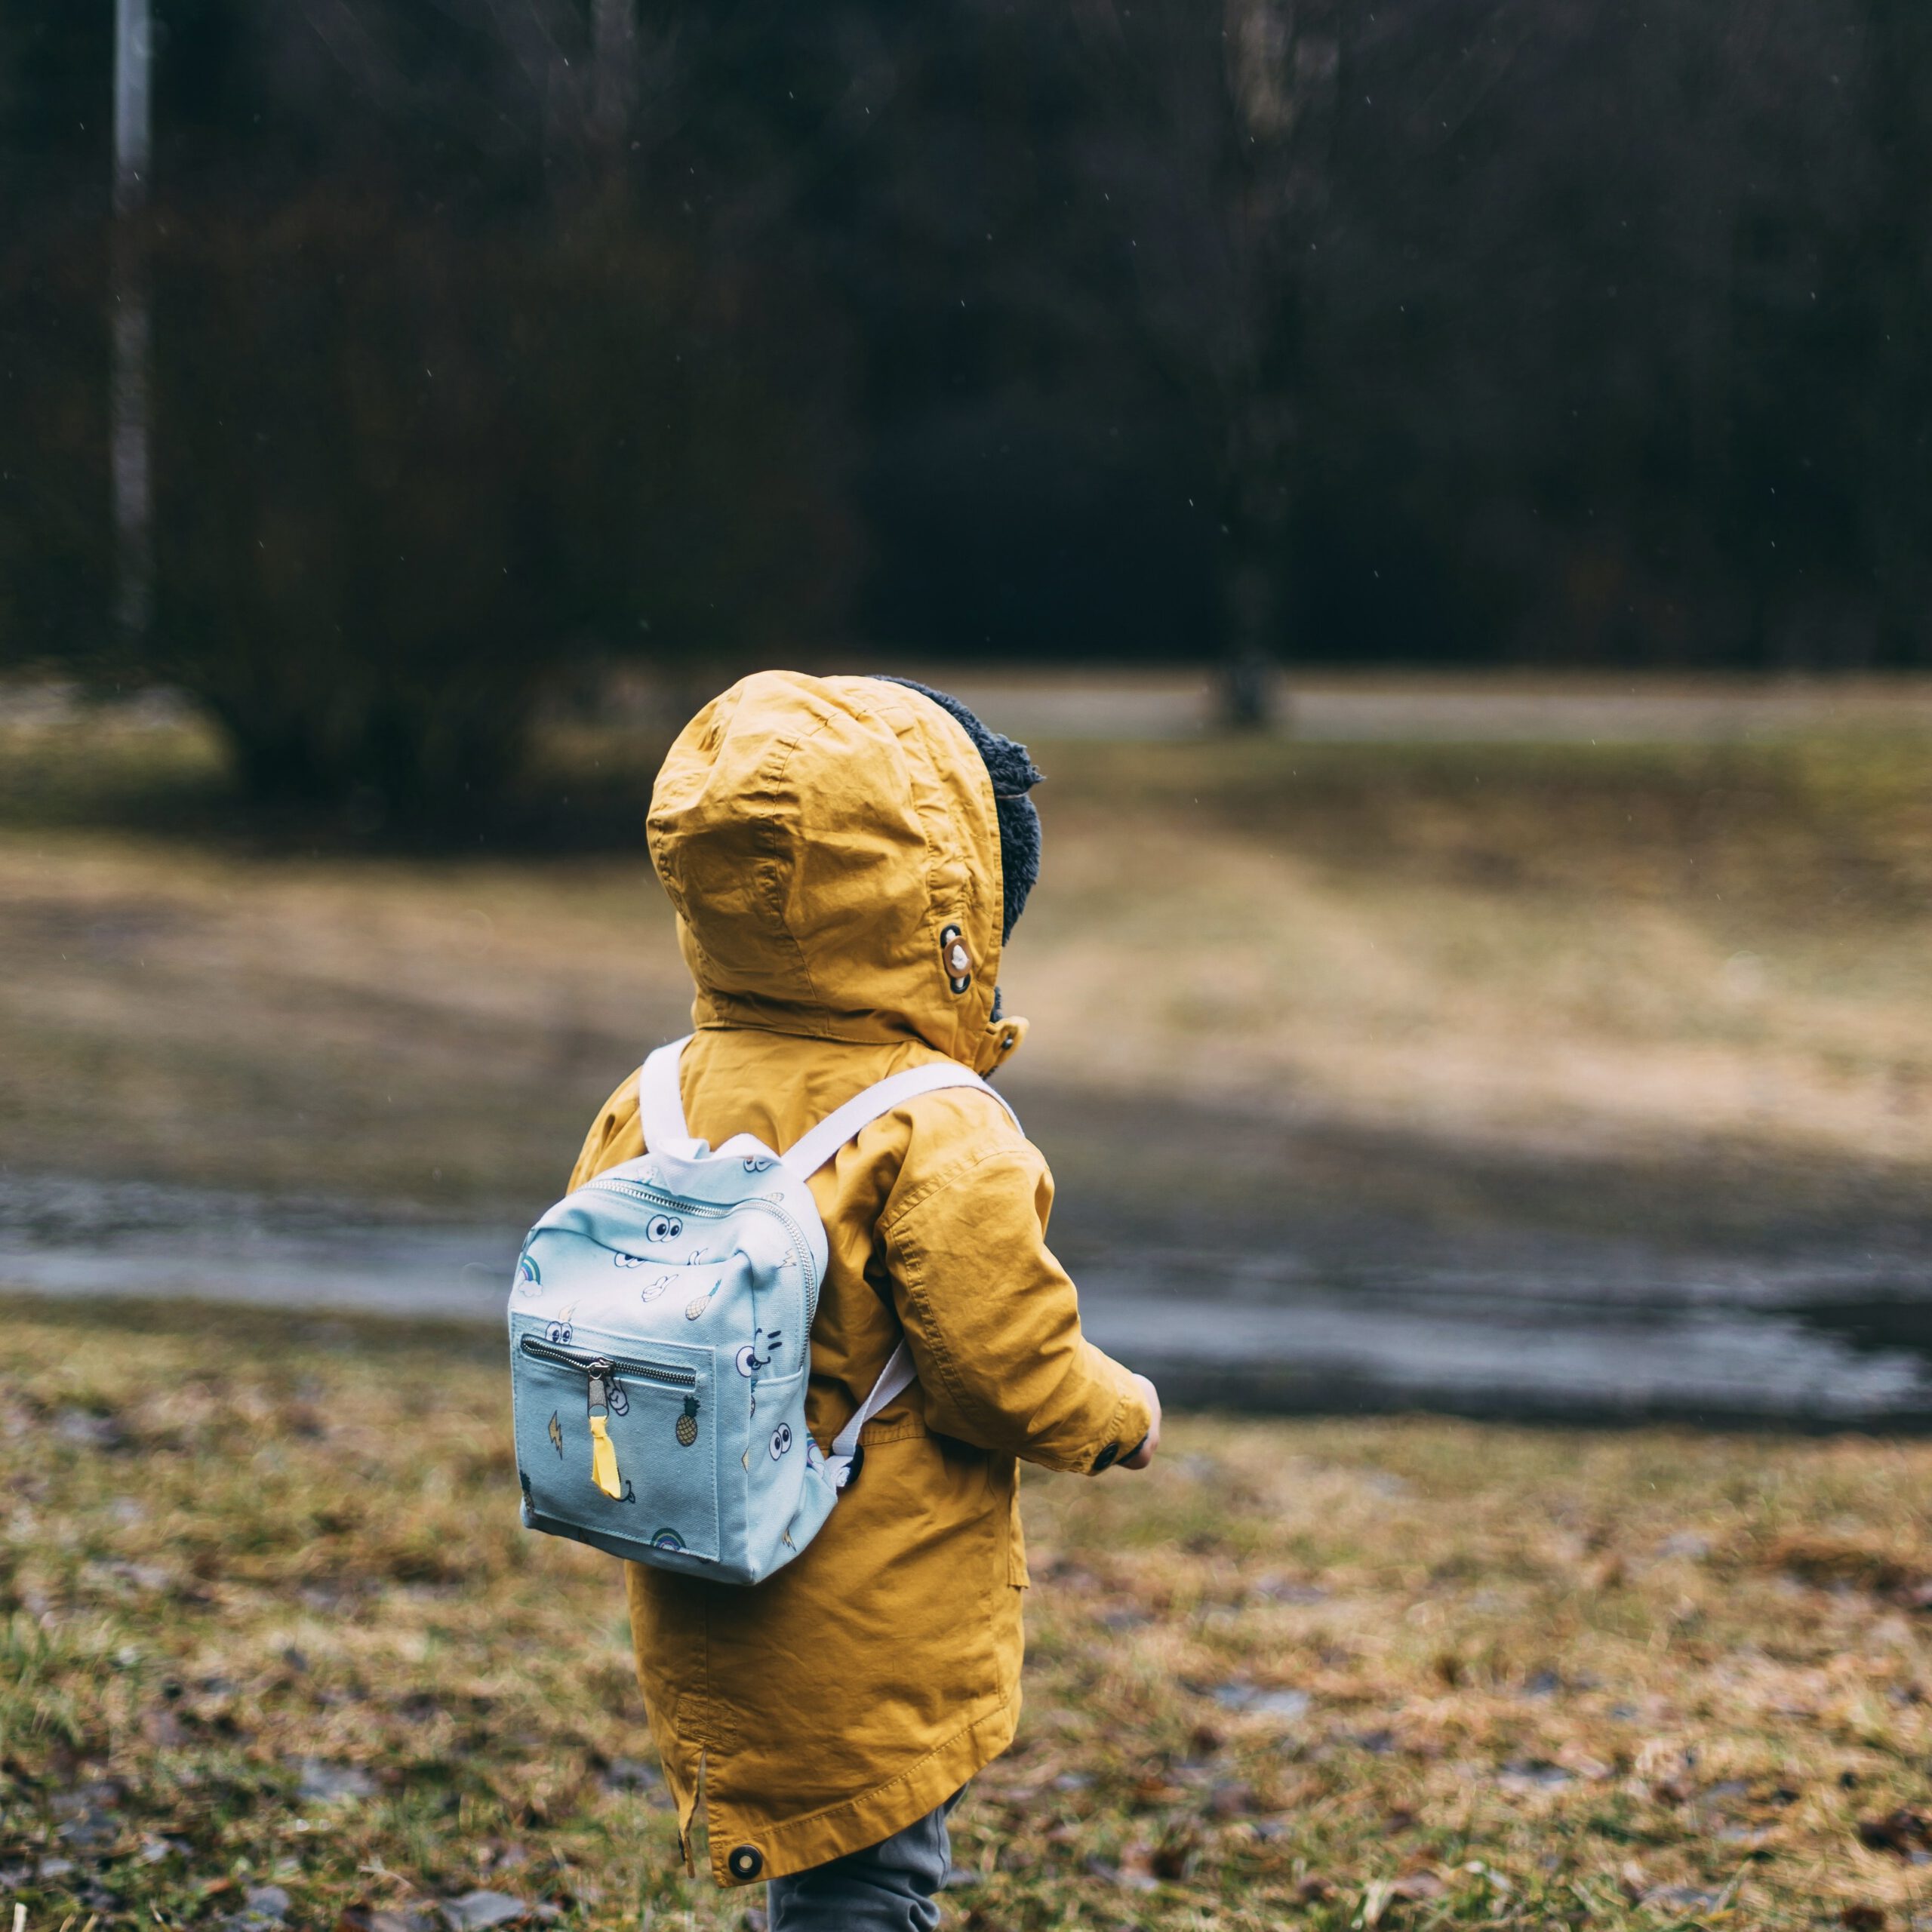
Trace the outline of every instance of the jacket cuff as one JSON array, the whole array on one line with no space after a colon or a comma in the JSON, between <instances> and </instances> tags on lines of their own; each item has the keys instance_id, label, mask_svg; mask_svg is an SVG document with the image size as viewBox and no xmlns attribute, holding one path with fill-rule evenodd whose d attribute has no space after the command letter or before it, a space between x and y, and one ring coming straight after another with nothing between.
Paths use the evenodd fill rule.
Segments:
<instances>
[{"instance_id":1,"label":"jacket cuff","mask_svg":"<svg viewBox=\"0 0 1932 1932\"><path fill-rule=\"evenodd\" d=\"M1088 1461L1087 1472L1097 1476L1112 1467L1116 1461L1134 1454L1151 1431L1152 1417L1143 1398L1132 1389L1124 1393L1112 1415L1100 1448Z\"/></svg>"}]
</instances>

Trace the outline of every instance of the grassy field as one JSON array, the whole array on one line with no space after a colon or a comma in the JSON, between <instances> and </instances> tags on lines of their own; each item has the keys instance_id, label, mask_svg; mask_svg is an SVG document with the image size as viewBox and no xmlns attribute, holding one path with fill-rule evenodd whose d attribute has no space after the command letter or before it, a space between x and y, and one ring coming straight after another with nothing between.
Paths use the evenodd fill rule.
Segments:
<instances>
[{"instance_id":1,"label":"grassy field","mask_svg":"<svg viewBox=\"0 0 1932 1932\"><path fill-rule=\"evenodd\" d=\"M1932 763L1924 728L1907 719L1728 745L1298 745L1292 742L1042 744L1047 870L1004 973L1011 1006L1036 1023L1014 1090L1072 1097L1103 1124L1118 1103L1169 1099L1525 1161L1638 1161L1657 1174L1755 1164L1772 1175L1767 1198L1854 1174L1912 1194L1932 1168ZM249 819L225 795L209 741L192 728L60 719L0 724L1 1161L19 1169L106 1171L183 1182L356 1193L448 1211L534 1205L554 1189L592 1109L645 1047L679 1026L688 993L639 835L654 748L611 731L555 737L519 821L466 851L378 857L347 834Z\"/></svg>"},{"instance_id":2,"label":"grassy field","mask_svg":"<svg viewBox=\"0 0 1932 1932\"><path fill-rule=\"evenodd\" d=\"M1584 1927L1905 1927L1932 1923L1926 1762L1932 1749L1932 1446L1499 1430L1442 1423L1227 1423L1192 1418L1147 1478L1030 1478L1025 1499L1035 1580L1023 1741L977 1784L957 1823L952 1923L968 1928ZM567 1926L740 1927L762 1900L684 1877L630 1676L614 1564L519 1529L496 1343L466 1332L152 1309L61 1312L14 1303L0 1325L0 1418L8 1509L0 1552L0 1889L28 1931L189 1923L427 1930L438 1901L494 1892L540 1920Z\"/></svg>"}]
</instances>

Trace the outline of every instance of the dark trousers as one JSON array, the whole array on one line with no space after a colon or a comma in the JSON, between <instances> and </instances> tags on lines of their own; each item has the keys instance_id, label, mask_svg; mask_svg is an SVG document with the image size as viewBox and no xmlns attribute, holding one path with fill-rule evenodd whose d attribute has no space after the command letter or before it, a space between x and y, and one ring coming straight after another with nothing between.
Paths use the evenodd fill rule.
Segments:
<instances>
[{"instance_id":1,"label":"dark trousers","mask_svg":"<svg viewBox=\"0 0 1932 1932\"><path fill-rule=\"evenodd\" d=\"M937 1809L878 1844L768 1883L768 1932L935 1932L941 1917L936 1897L951 1864L947 1820L964 1792Z\"/></svg>"}]
</instances>

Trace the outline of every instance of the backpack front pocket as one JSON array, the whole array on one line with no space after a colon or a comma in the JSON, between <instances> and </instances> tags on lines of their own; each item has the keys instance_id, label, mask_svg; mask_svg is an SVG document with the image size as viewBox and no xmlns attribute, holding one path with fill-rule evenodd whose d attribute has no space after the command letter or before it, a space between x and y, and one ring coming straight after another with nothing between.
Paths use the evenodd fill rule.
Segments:
<instances>
[{"instance_id":1,"label":"backpack front pocket","mask_svg":"<svg viewBox=\"0 0 1932 1932\"><path fill-rule=\"evenodd\" d=\"M528 1505L534 1515L588 1532L605 1548L620 1543L712 1561L719 1557L716 1441L711 1349L663 1344L651 1357L602 1353L593 1346L568 1346L526 1334L520 1339L515 1406L518 1456Z\"/></svg>"}]
</instances>

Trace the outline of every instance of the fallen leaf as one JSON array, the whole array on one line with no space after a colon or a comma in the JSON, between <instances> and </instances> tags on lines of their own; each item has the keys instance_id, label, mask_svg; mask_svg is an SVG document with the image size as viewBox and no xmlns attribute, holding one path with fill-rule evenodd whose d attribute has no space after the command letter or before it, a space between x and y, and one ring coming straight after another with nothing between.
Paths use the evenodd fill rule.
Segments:
<instances>
[{"instance_id":1,"label":"fallen leaf","mask_svg":"<svg viewBox=\"0 0 1932 1932\"><path fill-rule=\"evenodd\" d=\"M1391 1897L1407 1902L1423 1902L1442 1897L1447 1888L1442 1880L1432 1872L1419 1872L1399 1878L1389 1887Z\"/></svg>"},{"instance_id":2,"label":"fallen leaf","mask_svg":"<svg viewBox=\"0 0 1932 1932\"><path fill-rule=\"evenodd\" d=\"M332 1763L310 1757L298 1761L297 1796L309 1801L325 1802L365 1798L374 1795L377 1786L368 1772L358 1765Z\"/></svg>"},{"instance_id":3,"label":"fallen leaf","mask_svg":"<svg viewBox=\"0 0 1932 1932\"><path fill-rule=\"evenodd\" d=\"M503 1924L527 1915L531 1909L526 1902L510 1894L485 1890L476 1890L440 1902L440 1907L453 1932L481 1932L481 1929Z\"/></svg>"},{"instance_id":4,"label":"fallen leaf","mask_svg":"<svg viewBox=\"0 0 1932 1932\"><path fill-rule=\"evenodd\" d=\"M1681 1911L1697 1911L1715 1905L1724 1895L1720 1892L1684 1886L1671 1886L1655 1888L1644 1894L1640 1902L1647 1906Z\"/></svg>"},{"instance_id":5,"label":"fallen leaf","mask_svg":"<svg viewBox=\"0 0 1932 1932\"><path fill-rule=\"evenodd\" d=\"M1679 1532L1667 1537L1658 1546L1657 1555L1665 1559L1700 1561L1710 1553L1712 1545L1709 1538L1697 1532Z\"/></svg>"},{"instance_id":6,"label":"fallen leaf","mask_svg":"<svg viewBox=\"0 0 1932 1932\"><path fill-rule=\"evenodd\" d=\"M1215 1686L1209 1692L1216 1703L1223 1709L1240 1715L1270 1716L1293 1720L1306 1715L1312 1701L1308 1693L1294 1689L1260 1687L1237 1681Z\"/></svg>"}]
</instances>

